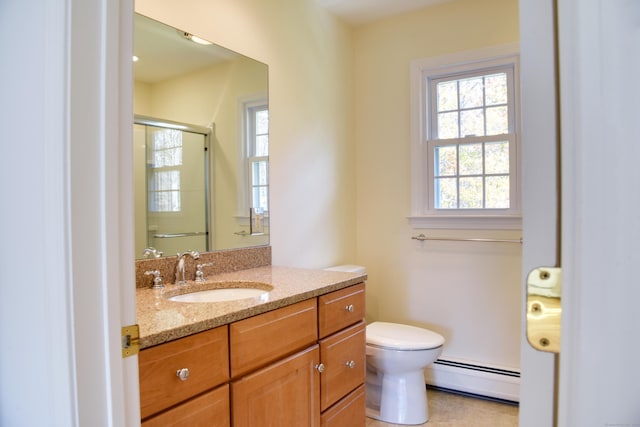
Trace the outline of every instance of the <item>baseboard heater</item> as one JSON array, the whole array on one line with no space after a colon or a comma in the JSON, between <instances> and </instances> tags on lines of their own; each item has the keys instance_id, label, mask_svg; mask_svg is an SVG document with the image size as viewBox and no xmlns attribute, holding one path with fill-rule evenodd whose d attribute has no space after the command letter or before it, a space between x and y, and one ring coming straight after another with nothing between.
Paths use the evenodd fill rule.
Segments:
<instances>
[{"instance_id":1,"label":"baseboard heater","mask_svg":"<svg viewBox=\"0 0 640 427\"><path fill-rule=\"evenodd\" d=\"M509 402L519 402L520 371L472 363L472 362L449 359L439 359L425 370L425 380L427 385L436 388L482 397Z\"/></svg>"}]
</instances>

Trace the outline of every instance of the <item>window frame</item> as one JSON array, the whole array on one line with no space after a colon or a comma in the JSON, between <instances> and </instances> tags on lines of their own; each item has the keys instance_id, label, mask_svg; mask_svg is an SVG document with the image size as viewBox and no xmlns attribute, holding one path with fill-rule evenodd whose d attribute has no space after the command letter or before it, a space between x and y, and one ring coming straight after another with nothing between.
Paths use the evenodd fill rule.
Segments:
<instances>
[{"instance_id":1,"label":"window frame","mask_svg":"<svg viewBox=\"0 0 640 427\"><path fill-rule=\"evenodd\" d=\"M408 218L413 228L468 229L521 229L521 204L520 190L521 186L520 159L519 61L518 44L509 44L442 56L415 60L411 64L411 152L412 156L411 175L411 214ZM456 145L490 140L509 141L510 145L509 175L510 179L510 209L434 209L434 159L433 146L438 145ZM449 77L453 80L471 74L489 73L505 67L512 67L512 97L509 101L509 106L513 105L513 133L482 137L467 137L440 140L431 138L431 126L435 125L435 112L430 110L430 103L432 92L431 81Z\"/></svg>"},{"instance_id":2,"label":"window frame","mask_svg":"<svg viewBox=\"0 0 640 427\"><path fill-rule=\"evenodd\" d=\"M253 143L254 145L255 132L253 121L250 116L252 110L261 109L269 110L268 98L266 94L257 94L243 97L238 100L238 114L241 120L238 120L240 128L239 131L241 150L238 151L238 170L241 171L238 181L238 186L237 211L236 218L239 224L245 226L249 225L250 208L253 206L252 163L255 161L266 161L269 168L269 156L261 156L257 157L253 156L254 152ZM263 214L266 219L269 214L268 209ZM269 192L270 181L266 184L268 194Z\"/></svg>"},{"instance_id":3,"label":"window frame","mask_svg":"<svg viewBox=\"0 0 640 427\"><path fill-rule=\"evenodd\" d=\"M256 208L256 201L254 198L256 188L266 188L267 195L266 208L262 207L264 216L268 216L269 208L269 156L260 156L256 155L256 148L258 132L257 131L256 116L258 112L270 110L266 102L258 105L251 105L246 108L247 118L247 158L249 174L248 186L249 208ZM266 184L254 184L254 165L262 162L266 163ZM266 134L268 139L269 134L268 129Z\"/></svg>"}]
</instances>

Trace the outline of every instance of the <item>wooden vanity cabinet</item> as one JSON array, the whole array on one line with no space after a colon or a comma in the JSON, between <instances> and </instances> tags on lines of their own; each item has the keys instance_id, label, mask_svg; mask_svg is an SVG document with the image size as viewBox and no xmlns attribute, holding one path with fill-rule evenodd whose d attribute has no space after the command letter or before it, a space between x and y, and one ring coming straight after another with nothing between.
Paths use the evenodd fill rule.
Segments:
<instances>
[{"instance_id":1,"label":"wooden vanity cabinet","mask_svg":"<svg viewBox=\"0 0 640 427\"><path fill-rule=\"evenodd\" d=\"M325 410L365 382L365 354L364 350L366 345L365 330L365 323L361 322L320 341L320 358L324 366L324 371L321 376L321 411Z\"/></svg>"},{"instance_id":2,"label":"wooden vanity cabinet","mask_svg":"<svg viewBox=\"0 0 640 427\"><path fill-rule=\"evenodd\" d=\"M365 405L364 394L365 360L364 284L360 284L235 323L230 326L231 366L232 377L231 392L233 427L240 427L268 425L281 426L314 426L356 427L365 425ZM256 371L250 370L267 359L271 362ZM301 348L305 349L283 359L282 356Z\"/></svg>"},{"instance_id":3,"label":"wooden vanity cabinet","mask_svg":"<svg viewBox=\"0 0 640 427\"><path fill-rule=\"evenodd\" d=\"M323 338L346 327L362 321L365 317L365 285L362 283L336 291L318 297L319 337Z\"/></svg>"},{"instance_id":4,"label":"wooden vanity cabinet","mask_svg":"<svg viewBox=\"0 0 640 427\"><path fill-rule=\"evenodd\" d=\"M179 339L157 346L142 350L139 354L139 370L141 417L146 422L148 418L223 384L229 382L229 361L228 330L227 326L223 326ZM208 406L219 407L221 402L228 401L228 388L223 388L205 398ZM202 416L216 412L210 411L201 413ZM179 376L182 371L182 380ZM228 402L226 410L228 414Z\"/></svg>"},{"instance_id":5,"label":"wooden vanity cabinet","mask_svg":"<svg viewBox=\"0 0 640 427\"><path fill-rule=\"evenodd\" d=\"M366 407L365 386L366 385L362 384L329 409L323 412L321 418L321 427L364 427L366 423L365 412Z\"/></svg>"},{"instance_id":6,"label":"wooden vanity cabinet","mask_svg":"<svg viewBox=\"0 0 640 427\"><path fill-rule=\"evenodd\" d=\"M141 410L144 427L213 425L224 427L253 427L270 425L288 427L365 427L364 381L365 377L364 283L350 287L261 314L201 333L142 350L139 359ZM182 382L177 374L184 368L189 368L189 377Z\"/></svg>"},{"instance_id":7,"label":"wooden vanity cabinet","mask_svg":"<svg viewBox=\"0 0 640 427\"><path fill-rule=\"evenodd\" d=\"M229 387L228 383L196 397L157 415L147 419L142 422L142 427L198 427L203 426L230 427L230 416Z\"/></svg>"},{"instance_id":8,"label":"wooden vanity cabinet","mask_svg":"<svg viewBox=\"0 0 640 427\"><path fill-rule=\"evenodd\" d=\"M364 385L366 372L366 326L364 321L365 309L365 285L362 283L318 297L320 358L325 369L321 375L321 395L320 404L322 413L321 420L322 426L330 427L364 427L366 422L365 411Z\"/></svg>"},{"instance_id":9,"label":"wooden vanity cabinet","mask_svg":"<svg viewBox=\"0 0 640 427\"><path fill-rule=\"evenodd\" d=\"M232 323L229 328L231 353L230 359L231 367L231 377L236 378L316 343L318 338L317 326L318 322L316 299L310 299Z\"/></svg>"},{"instance_id":10,"label":"wooden vanity cabinet","mask_svg":"<svg viewBox=\"0 0 640 427\"><path fill-rule=\"evenodd\" d=\"M319 377L315 367L319 358L318 344L286 358L231 383L232 403L232 418L234 427L280 426L299 426L320 427L320 411L318 407L318 398L320 391Z\"/></svg>"},{"instance_id":11,"label":"wooden vanity cabinet","mask_svg":"<svg viewBox=\"0 0 640 427\"><path fill-rule=\"evenodd\" d=\"M315 367L319 363L317 302L314 298L230 324L232 418L234 427L242 427L267 425L282 426L320 426L320 414L318 403L320 387L318 374Z\"/></svg>"}]
</instances>

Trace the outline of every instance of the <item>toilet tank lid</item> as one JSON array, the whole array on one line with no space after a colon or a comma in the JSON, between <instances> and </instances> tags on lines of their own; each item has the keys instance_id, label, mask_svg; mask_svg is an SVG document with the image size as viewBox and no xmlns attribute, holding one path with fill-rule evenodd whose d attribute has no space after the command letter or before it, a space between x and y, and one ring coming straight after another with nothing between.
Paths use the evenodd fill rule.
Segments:
<instances>
[{"instance_id":1,"label":"toilet tank lid","mask_svg":"<svg viewBox=\"0 0 640 427\"><path fill-rule=\"evenodd\" d=\"M349 272L363 274L367 271L366 270L364 266L350 264L346 265L341 265L329 267L324 270L331 271Z\"/></svg>"},{"instance_id":2,"label":"toilet tank lid","mask_svg":"<svg viewBox=\"0 0 640 427\"><path fill-rule=\"evenodd\" d=\"M385 348L400 350L423 350L437 348L444 344L444 337L432 331L426 329L408 325L384 322L374 322L366 326L366 343Z\"/></svg>"}]
</instances>

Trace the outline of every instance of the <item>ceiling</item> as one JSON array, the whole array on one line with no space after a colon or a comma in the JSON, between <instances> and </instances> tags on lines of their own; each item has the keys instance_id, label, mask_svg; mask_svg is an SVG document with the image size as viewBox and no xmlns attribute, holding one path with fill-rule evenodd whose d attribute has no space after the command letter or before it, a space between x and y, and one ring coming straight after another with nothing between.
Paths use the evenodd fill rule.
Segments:
<instances>
[{"instance_id":1,"label":"ceiling","mask_svg":"<svg viewBox=\"0 0 640 427\"><path fill-rule=\"evenodd\" d=\"M215 45L211 46L202 46L185 39L178 31L146 17L136 14L135 19L134 54L141 59L134 65L135 80L149 83L156 83L184 73L206 67L220 61L228 60L237 54L228 50ZM346 22L353 25L359 25L397 14L404 13L447 2L453 0L315 0L319 5ZM173 59L167 61L168 56Z\"/></svg>"},{"instance_id":2,"label":"ceiling","mask_svg":"<svg viewBox=\"0 0 640 427\"><path fill-rule=\"evenodd\" d=\"M358 25L374 21L385 17L412 11L447 2L452 0L316 0L318 4L325 8L335 15L347 22L354 25Z\"/></svg>"}]
</instances>

